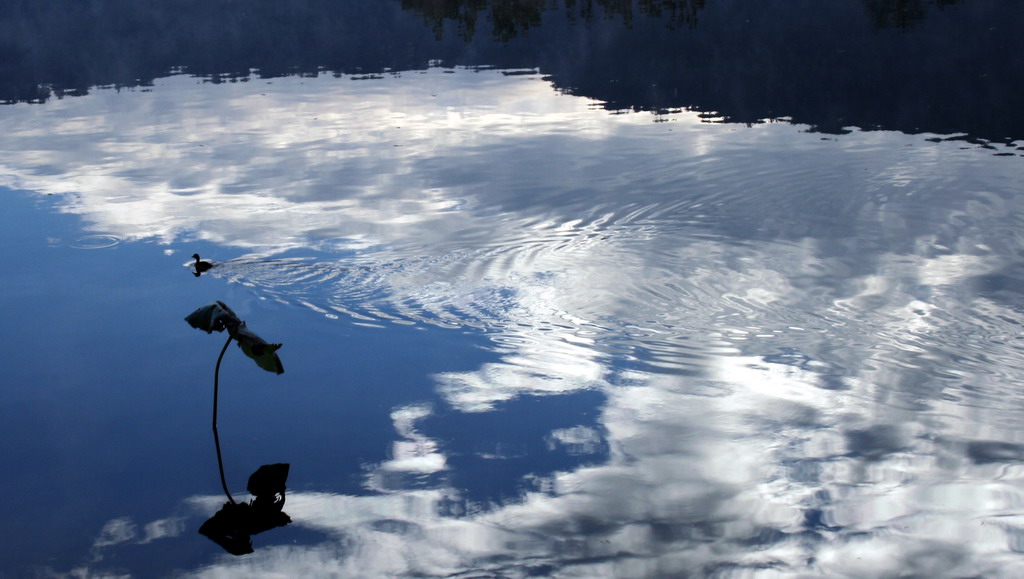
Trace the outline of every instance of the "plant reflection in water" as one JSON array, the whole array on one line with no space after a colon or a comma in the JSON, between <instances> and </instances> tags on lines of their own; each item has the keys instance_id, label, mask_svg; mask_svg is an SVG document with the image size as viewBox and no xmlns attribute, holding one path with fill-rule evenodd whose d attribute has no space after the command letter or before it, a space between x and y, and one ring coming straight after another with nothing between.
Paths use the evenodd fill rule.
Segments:
<instances>
[{"instance_id":1,"label":"plant reflection in water","mask_svg":"<svg viewBox=\"0 0 1024 579\"><path fill-rule=\"evenodd\" d=\"M247 491L254 496L248 503L235 501L228 488L225 477L217 424L219 384L219 371L222 359L232 339L236 340L240 348L262 368L277 374L283 373L283 367L276 353L282 344L270 344L248 329L243 321L225 304L219 301L198 309L185 318L189 324L208 333L227 330L229 335L218 357L215 367L213 413L212 424L221 483L228 500L221 509L200 527L199 532L209 538L234 555L242 555L254 552L250 536L291 523L290 517L284 512L286 482L290 467L287 463L264 464L248 478Z\"/></svg>"},{"instance_id":2,"label":"plant reflection in water","mask_svg":"<svg viewBox=\"0 0 1024 579\"><path fill-rule=\"evenodd\" d=\"M200 527L199 532L212 540L234 555L242 555L254 552L250 536L275 528L288 525L292 522L289 516L284 512L286 482L290 466L286 462L260 466L249 478L247 490L255 497L247 503L235 503L228 493L229 501L213 516ZM221 464L221 473L223 477L223 468Z\"/></svg>"}]
</instances>

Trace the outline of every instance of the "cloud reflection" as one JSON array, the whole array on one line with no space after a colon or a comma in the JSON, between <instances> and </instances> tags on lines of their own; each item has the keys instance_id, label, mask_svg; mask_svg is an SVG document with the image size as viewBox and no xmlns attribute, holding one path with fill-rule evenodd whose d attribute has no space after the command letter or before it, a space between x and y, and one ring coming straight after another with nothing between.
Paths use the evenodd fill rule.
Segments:
<instances>
[{"instance_id":1,"label":"cloud reflection","mask_svg":"<svg viewBox=\"0 0 1024 579\"><path fill-rule=\"evenodd\" d=\"M365 485L368 489L384 493L422 487L432 481L428 476L441 473L448 468L445 455L442 453L438 442L421 434L416 427L416 423L432 413L432 409L426 405L411 405L393 410L391 414L395 429L402 438L392 444L391 459L370 469L367 475Z\"/></svg>"},{"instance_id":2,"label":"cloud reflection","mask_svg":"<svg viewBox=\"0 0 1024 579\"><path fill-rule=\"evenodd\" d=\"M270 295L356 322L397 322L476 327L492 338L497 359L473 370L435 375L442 402L461 412L484 412L517 397L597 390L606 398L596 423L548 433L547 440L584 449L598 441L609 449L607 462L536 475L535 487L502 504L474 505L442 475L455 467L424 423L434 409L411 402L390 411L397 435L389 460L368 467L366 497L299 491L288 496L293 525L323 532L328 538L310 545L270 546L243 560L217 561L195 575L438 576L457 575L631 577L684 576L1013 576L1020 573L1019 406L1018 394L1020 309L985 276L1014 270L1017 167L998 159L903 135L853 132L833 147L788 125L706 126L687 112L657 125L642 115L607 115L580 99L555 94L539 76L432 70L355 84L349 79L286 79L207 86L186 77L171 78L145 93L101 91L86 97L0 110L6 185L65 196L62 210L81 214L92 231L177 245L199 239L249 253L210 271ZM102 532L97 549L130 542L139 535L129 520L116 519ZM281 257L295 250L337 256L336 260Z\"/></svg>"},{"instance_id":3,"label":"cloud reflection","mask_svg":"<svg viewBox=\"0 0 1024 579\"><path fill-rule=\"evenodd\" d=\"M162 80L152 92L102 91L82 98L60 100L41 107L17 105L0 109L4 149L12 153L4 161L4 186L69 196L66 210L83 214L93 230L118 233L128 239L156 238L168 243L193 237L269 253L308 247L359 248L408 234L408 226L427 236L429 224L464 204L457 182L474 180L473 175L451 176L419 168L445 152L480 153L516 136L561 133L572 118L573 139L597 139L610 127L592 120L584 100L535 98L551 89L537 76L504 77L496 72L449 74L434 70L392 77L386 82L321 81L314 87L297 78L218 85L218 98L208 101L210 86L195 78L180 76ZM500 94L501 102L466 102L473 95Z\"/></svg>"},{"instance_id":4,"label":"cloud reflection","mask_svg":"<svg viewBox=\"0 0 1024 579\"><path fill-rule=\"evenodd\" d=\"M939 450L910 452L900 443L858 467L844 444L821 446L819 476L808 477L802 463L815 460L813 452L800 452L794 446L841 427L848 418L828 412L843 405L846 392L827 392L818 400L772 404L777 392L769 389L751 398L744 383L728 383L723 372L721 388L711 396L689 393L680 378L632 375L633 386L608 388L608 402L599 421L606 429L612 456L606 463L554 474L542 491L526 493L519 501L489 506L467 504L451 487L395 489L371 497L295 492L288 502L294 524L326 535L318 544L269 546L245 559L222 560L189 575L232 577L303 573L308 575L385 577L485 575L506 577L837 576L1011 577L1022 569L1020 558L1004 548L1013 535L1022 495L1012 482L975 483L984 473L976 466L947 454L945 466L934 463ZM779 384L777 364L763 363L757 377ZM423 411L395 411L396 425ZM897 429L882 429L873 436L886 438ZM796 411L804 419L795 421L784 415ZM850 480L851 468L866 468Z\"/></svg>"}]
</instances>

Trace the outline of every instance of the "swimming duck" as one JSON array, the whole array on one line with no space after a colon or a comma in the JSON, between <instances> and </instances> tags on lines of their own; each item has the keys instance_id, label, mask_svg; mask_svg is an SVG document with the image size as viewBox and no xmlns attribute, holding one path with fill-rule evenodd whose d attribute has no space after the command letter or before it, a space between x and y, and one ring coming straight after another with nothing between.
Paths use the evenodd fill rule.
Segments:
<instances>
[{"instance_id":1,"label":"swimming duck","mask_svg":"<svg viewBox=\"0 0 1024 579\"><path fill-rule=\"evenodd\" d=\"M207 271L213 267L213 264L209 262L201 260L199 254L195 253L192 257L197 261L193 265L195 270L194 275L198 277L202 273Z\"/></svg>"}]
</instances>

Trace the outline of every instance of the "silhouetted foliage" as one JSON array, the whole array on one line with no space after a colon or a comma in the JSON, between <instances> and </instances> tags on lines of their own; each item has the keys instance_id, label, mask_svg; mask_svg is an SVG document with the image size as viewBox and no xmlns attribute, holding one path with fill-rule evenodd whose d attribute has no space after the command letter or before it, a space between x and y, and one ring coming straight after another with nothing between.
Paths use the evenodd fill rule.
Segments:
<instances>
[{"instance_id":1,"label":"silhouetted foliage","mask_svg":"<svg viewBox=\"0 0 1024 579\"><path fill-rule=\"evenodd\" d=\"M219 332L227 330L231 338L235 340L242 351L263 369L279 374L284 372L282 363L276 353L283 345L269 343L247 328L246 324L223 302L219 301L199 308L185 318L192 327L211 333L215 331Z\"/></svg>"}]
</instances>

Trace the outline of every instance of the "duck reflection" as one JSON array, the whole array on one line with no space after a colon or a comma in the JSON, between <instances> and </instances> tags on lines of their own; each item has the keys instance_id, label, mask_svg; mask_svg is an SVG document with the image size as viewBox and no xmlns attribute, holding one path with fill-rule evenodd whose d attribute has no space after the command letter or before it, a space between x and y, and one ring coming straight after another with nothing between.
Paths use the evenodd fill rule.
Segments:
<instances>
[{"instance_id":1,"label":"duck reflection","mask_svg":"<svg viewBox=\"0 0 1024 579\"><path fill-rule=\"evenodd\" d=\"M197 253L192 255L192 258L195 259L195 263L192 265L193 269L193 275L196 277L200 277L201 275L214 267L214 264L210 262L201 260L200 255Z\"/></svg>"},{"instance_id":2,"label":"duck reflection","mask_svg":"<svg viewBox=\"0 0 1024 579\"><path fill-rule=\"evenodd\" d=\"M260 466L249 478L246 490L254 496L249 502L236 503L228 493L228 500L221 509L200 527L199 532L218 544L233 555L242 555L254 552L251 536L274 528L286 526L292 522L290 517L284 511L286 482L290 467L288 463L277 463Z\"/></svg>"}]
</instances>

